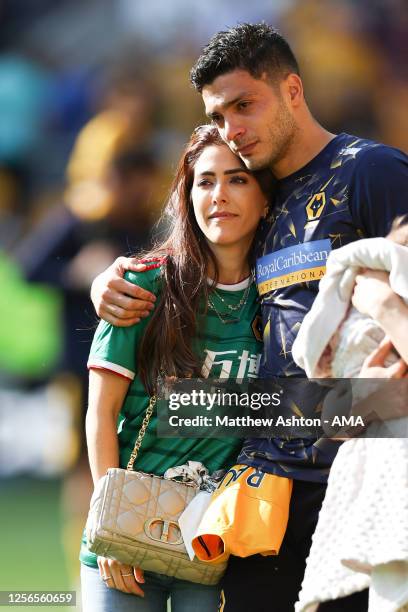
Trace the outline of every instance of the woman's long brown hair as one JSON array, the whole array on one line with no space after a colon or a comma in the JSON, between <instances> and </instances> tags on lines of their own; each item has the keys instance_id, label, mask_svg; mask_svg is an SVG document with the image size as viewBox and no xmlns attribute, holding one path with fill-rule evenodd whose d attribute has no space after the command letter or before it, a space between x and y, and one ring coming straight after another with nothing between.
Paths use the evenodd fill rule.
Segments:
<instances>
[{"instance_id":1,"label":"woman's long brown hair","mask_svg":"<svg viewBox=\"0 0 408 612\"><path fill-rule=\"evenodd\" d=\"M202 125L194 131L178 165L164 213L170 220L169 234L165 241L156 247L145 256L149 258L164 258L161 272L160 287L160 297L144 334L138 354L139 373L145 387L150 394L155 393L157 380L161 374L172 377L182 378L200 376L201 365L192 347L193 340L197 332L197 315L201 303L207 304L208 293L210 289L207 279L208 266L210 261L215 271L214 287L218 279L218 269L217 262L195 218L191 196L194 177L194 167L203 150L210 145L227 146L220 137L217 128L211 125ZM272 174L267 170L253 173L265 195L270 198L273 182Z\"/></svg>"}]
</instances>

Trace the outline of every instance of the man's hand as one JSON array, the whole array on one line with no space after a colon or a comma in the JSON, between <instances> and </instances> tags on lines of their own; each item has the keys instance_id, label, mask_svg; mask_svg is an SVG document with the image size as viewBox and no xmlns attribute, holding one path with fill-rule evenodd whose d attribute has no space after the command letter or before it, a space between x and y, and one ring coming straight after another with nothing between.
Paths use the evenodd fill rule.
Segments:
<instances>
[{"instance_id":1,"label":"man's hand","mask_svg":"<svg viewBox=\"0 0 408 612\"><path fill-rule=\"evenodd\" d=\"M108 588L115 588L123 592L144 597L144 593L138 583L144 583L144 578L143 571L139 568L134 568L128 565L122 564L115 560L99 556L98 556L97 560L101 578L105 583Z\"/></svg>"},{"instance_id":2,"label":"man's hand","mask_svg":"<svg viewBox=\"0 0 408 612\"><path fill-rule=\"evenodd\" d=\"M95 278L91 288L91 298L98 316L115 326L122 327L127 327L139 322L141 318L146 318L154 307L156 299L155 295L124 279L123 275L127 270L142 272L153 267L139 262L136 258L118 257L113 264Z\"/></svg>"}]
</instances>

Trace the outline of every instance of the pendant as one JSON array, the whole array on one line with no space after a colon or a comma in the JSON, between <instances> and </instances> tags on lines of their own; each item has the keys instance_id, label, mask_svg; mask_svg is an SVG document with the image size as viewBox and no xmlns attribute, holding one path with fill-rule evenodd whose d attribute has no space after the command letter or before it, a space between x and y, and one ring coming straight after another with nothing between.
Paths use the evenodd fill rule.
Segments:
<instances>
[{"instance_id":1,"label":"pendant","mask_svg":"<svg viewBox=\"0 0 408 612\"><path fill-rule=\"evenodd\" d=\"M238 318L232 318L224 319L223 317L222 322L225 324L230 324L237 323L241 320Z\"/></svg>"}]
</instances>

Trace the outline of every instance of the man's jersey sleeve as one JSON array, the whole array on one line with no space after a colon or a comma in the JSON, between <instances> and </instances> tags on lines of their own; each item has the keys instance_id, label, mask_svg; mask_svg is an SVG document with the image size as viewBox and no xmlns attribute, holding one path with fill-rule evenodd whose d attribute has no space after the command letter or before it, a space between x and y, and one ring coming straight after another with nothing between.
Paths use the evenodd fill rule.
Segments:
<instances>
[{"instance_id":1,"label":"man's jersey sleeve","mask_svg":"<svg viewBox=\"0 0 408 612\"><path fill-rule=\"evenodd\" d=\"M379 145L368 150L357 164L353 181L350 187L350 206L352 215L357 227L361 228L364 237L375 237L387 235L395 218L408 214L408 158L402 151L383 145Z\"/></svg>"},{"instance_id":2,"label":"man's jersey sleeve","mask_svg":"<svg viewBox=\"0 0 408 612\"><path fill-rule=\"evenodd\" d=\"M94 336L88 361L88 368L104 369L111 371L132 381L137 373L137 359L138 349L151 315L145 319L141 319L140 323L125 328L116 327L104 321L100 321ZM126 272L125 278L135 284L153 293L158 294L158 284L159 270L151 270L143 273Z\"/></svg>"}]
</instances>

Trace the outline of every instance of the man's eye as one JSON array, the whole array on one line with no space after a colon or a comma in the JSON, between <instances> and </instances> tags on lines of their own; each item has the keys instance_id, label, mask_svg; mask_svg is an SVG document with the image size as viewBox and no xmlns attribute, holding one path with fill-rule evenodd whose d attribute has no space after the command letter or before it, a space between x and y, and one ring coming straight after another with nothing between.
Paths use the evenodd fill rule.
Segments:
<instances>
[{"instance_id":1,"label":"man's eye","mask_svg":"<svg viewBox=\"0 0 408 612\"><path fill-rule=\"evenodd\" d=\"M242 110L248 107L250 103L251 102L245 101L240 101L237 105L238 110Z\"/></svg>"},{"instance_id":2,"label":"man's eye","mask_svg":"<svg viewBox=\"0 0 408 612\"><path fill-rule=\"evenodd\" d=\"M218 126L221 125L222 121L222 116L218 115L213 115L211 118L212 123Z\"/></svg>"}]
</instances>

